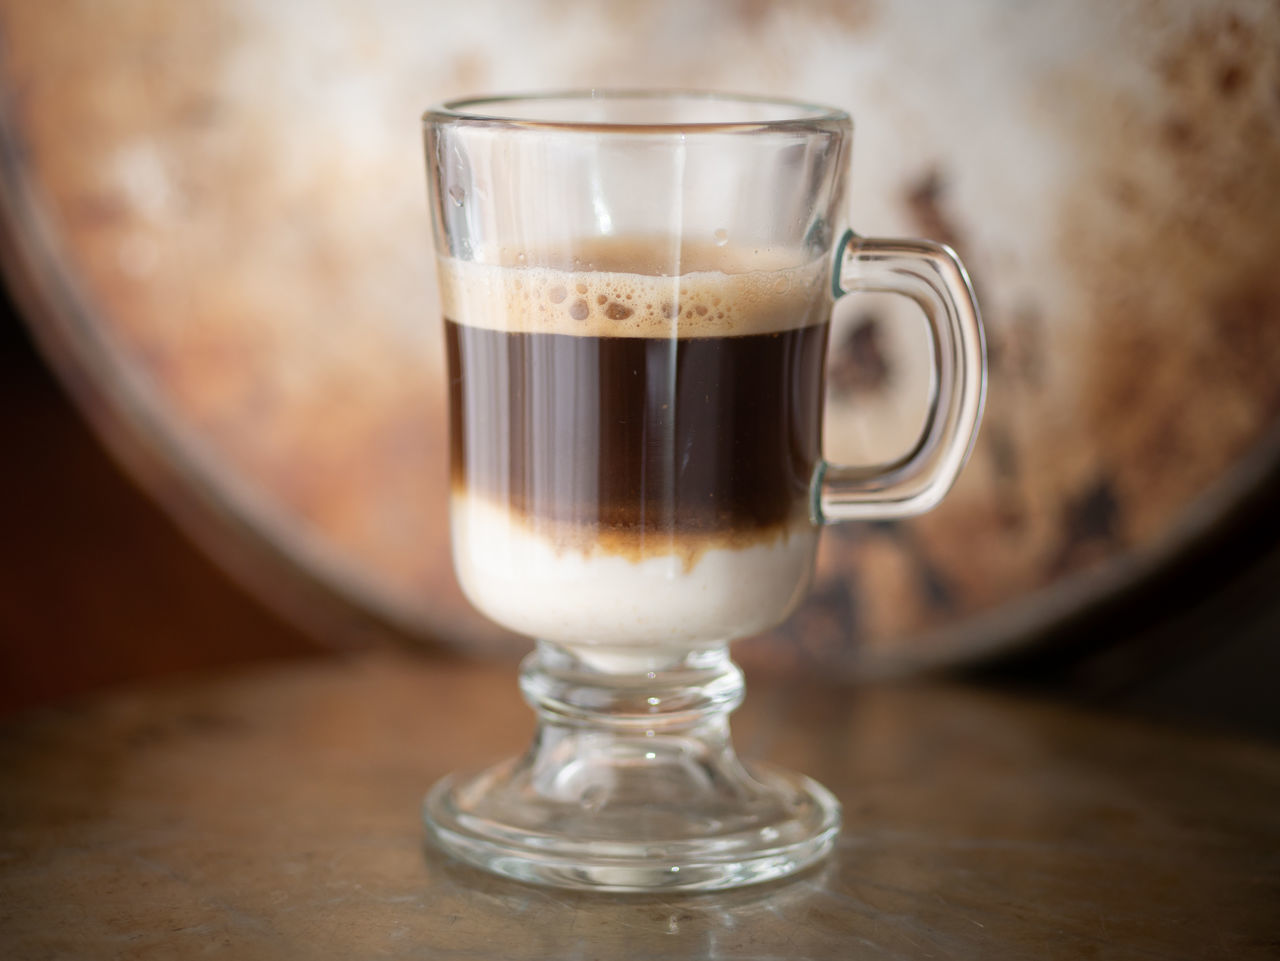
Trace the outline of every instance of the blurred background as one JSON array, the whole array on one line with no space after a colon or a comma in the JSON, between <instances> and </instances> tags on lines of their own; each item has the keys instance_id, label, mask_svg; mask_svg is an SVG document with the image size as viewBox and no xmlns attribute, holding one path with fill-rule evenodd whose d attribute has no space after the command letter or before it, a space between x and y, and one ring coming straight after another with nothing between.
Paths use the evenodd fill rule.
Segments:
<instances>
[{"instance_id":1,"label":"blurred background","mask_svg":"<svg viewBox=\"0 0 1280 961\"><path fill-rule=\"evenodd\" d=\"M466 94L593 86L735 90L835 103L855 117L851 222L861 233L921 235L953 244L971 270L989 331L991 376L986 420L971 463L946 504L920 520L836 528L825 535L814 595L783 628L737 646L748 671L820 676L832 683L943 670L1184 721L1280 737L1280 182L1280 9L1272 2L890 3L886 0L441 3L226 1L194 7L151 0L0 0L0 254L4 283L0 371L0 711L10 713L126 681L251 661L396 645L439 656L516 657L526 645L483 622L462 600L448 566L443 374L418 117L429 103ZM836 315L829 372L828 451L839 460L876 461L911 444L922 413L919 322L897 304L852 297Z\"/></svg>"}]
</instances>

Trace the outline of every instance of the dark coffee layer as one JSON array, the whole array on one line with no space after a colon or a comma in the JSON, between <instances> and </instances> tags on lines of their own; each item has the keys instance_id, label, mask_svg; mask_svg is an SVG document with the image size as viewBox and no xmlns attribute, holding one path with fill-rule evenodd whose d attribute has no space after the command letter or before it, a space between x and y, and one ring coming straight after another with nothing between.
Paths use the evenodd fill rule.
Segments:
<instances>
[{"instance_id":1,"label":"dark coffee layer","mask_svg":"<svg viewBox=\"0 0 1280 961\"><path fill-rule=\"evenodd\" d=\"M682 338L572 336L555 333L508 332L446 321L450 389L452 477L454 488L520 514L536 529L592 530L613 535L749 535L785 525L805 512L811 475L819 455L827 326L825 322L747 336Z\"/></svg>"}]
</instances>

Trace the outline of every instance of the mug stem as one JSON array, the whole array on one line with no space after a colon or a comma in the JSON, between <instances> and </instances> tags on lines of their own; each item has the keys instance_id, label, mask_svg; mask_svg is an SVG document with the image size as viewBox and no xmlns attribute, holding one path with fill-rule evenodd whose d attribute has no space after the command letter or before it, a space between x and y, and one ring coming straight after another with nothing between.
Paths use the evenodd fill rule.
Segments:
<instances>
[{"instance_id":1,"label":"mug stem","mask_svg":"<svg viewBox=\"0 0 1280 961\"><path fill-rule=\"evenodd\" d=\"M790 874L823 856L832 847L839 825L839 805L826 790L807 778L761 766L743 767L731 744L728 715L741 702L745 685L724 643L697 650L650 653L579 647L574 649L542 641L522 664L521 689L539 717L537 730L527 753L464 781L445 780L429 794L424 808L428 827L444 849L469 862L522 880L595 890L709 890L768 880Z\"/></svg>"}]
</instances>

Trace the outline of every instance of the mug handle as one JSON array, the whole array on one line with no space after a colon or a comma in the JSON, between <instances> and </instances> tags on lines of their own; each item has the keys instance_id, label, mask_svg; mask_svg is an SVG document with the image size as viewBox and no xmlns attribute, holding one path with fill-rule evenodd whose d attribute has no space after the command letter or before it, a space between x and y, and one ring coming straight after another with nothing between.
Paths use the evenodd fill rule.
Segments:
<instances>
[{"instance_id":1,"label":"mug handle","mask_svg":"<svg viewBox=\"0 0 1280 961\"><path fill-rule=\"evenodd\" d=\"M849 229L836 247L832 286L835 299L854 292L887 292L909 297L922 309L930 332L934 359L929 410L922 433L911 450L891 463L874 466L835 465L821 460L816 469L812 486L812 511L816 523L910 517L933 509L948 492L968 458L976 436L986 393L986 350L979 310L966 270L950 247L919 239L862 238Z\"/></svg>"}]
</instances>

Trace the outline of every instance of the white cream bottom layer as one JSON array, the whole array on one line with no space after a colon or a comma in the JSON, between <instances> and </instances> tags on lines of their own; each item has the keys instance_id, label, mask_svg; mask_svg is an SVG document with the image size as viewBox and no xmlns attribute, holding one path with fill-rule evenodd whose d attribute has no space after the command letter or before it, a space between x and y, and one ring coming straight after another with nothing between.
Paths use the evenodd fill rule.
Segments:
<instances>
[{"instance_id":1,"label":"white cream bottom layer","mask_svg":"<svg viewBox=\"0 0 1280 961\"><path fill-rule=\"evenodd\" d=\"M455 494L451 504L453 559L465 596L486 616L517 633L569 645L585 645L674 647L729 640L766 630L787 616L804 595L812 576L818 531L804 522L774 539L736 549L706 549L688 569L680 556L664 555L635 560L602 552L560 551L505 512L480 499Z\"/></svg>"}]
</instances>

